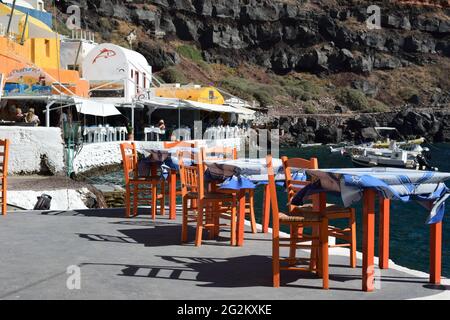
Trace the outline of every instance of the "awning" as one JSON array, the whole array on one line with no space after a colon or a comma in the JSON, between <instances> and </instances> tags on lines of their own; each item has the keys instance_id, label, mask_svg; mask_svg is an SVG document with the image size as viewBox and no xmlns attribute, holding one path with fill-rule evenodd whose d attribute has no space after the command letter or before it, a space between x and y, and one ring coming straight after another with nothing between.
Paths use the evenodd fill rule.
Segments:
<instances>
[{"instance_id":1,"label":"awning","mask_svg":"<svg viewBox=\"0 0 450 320\"><path fill-rule=\"evenodd\" d=\"M136 103L139 104L155 107L159 109L186 109L187 107L183 100L178 99L174 98L169 98L155 97L151 99L148 99L140 100Z\"/></svg>"},{"instance_id":2,"label":"awning","mask_svg":"<svg viewBox=\"0 0 450 320\"><path fill-rule=\"evenodd\" d=\"M155 107L159 109L188 109L206 111L210 112L225 113L232 113L246 115L254 115L255 111L242 107L235 107L228 105L211 104L205 103L189 100L184 100L173 98L154 97L150 99L141 100L136 104L140 104Z\"/></svg>"},{"instance_id":3,"label":"awning","mask_svg":"<svg viewBox=\"0 0 450 320\"><path fill-rule=\"evenodd\" d=\"M121 115L120 111L116 108L114 104L100 102L90 99L73 98L78 112L83 114L97 116L102 117L106 117L118 115Z\"/></svg>"},{"instance_id":4,"label":"awning","mask_svg":"<svg viewBox=\"0 0 450 320\"><path fill-rule=\"evenodd\" d=\"M56 38L56 33L43 22L29 15L27 23L26 38L50 38L48 39ZM11 20L11 28L10 32L13 32L19 35L22 34L20 25L24 25L26 18L26 14L16 9L14 12L13 18ZM3 26L7 26L10 17L11 9L9 6L0 3L0 22Z\"/></svg>"},{"instance_id":5,"label":"awning","mask_svg":"<svg viewBox=\"0 0 450 320\"><path fill-rule=\"evenodd\" d=\"M227 105L221 105L204 103L188 100L183 100L185 103L191 106L195 109L199 109L205 111L223 113L240 113L238 109L232 107Z\"/></svg>"}]
</instances>

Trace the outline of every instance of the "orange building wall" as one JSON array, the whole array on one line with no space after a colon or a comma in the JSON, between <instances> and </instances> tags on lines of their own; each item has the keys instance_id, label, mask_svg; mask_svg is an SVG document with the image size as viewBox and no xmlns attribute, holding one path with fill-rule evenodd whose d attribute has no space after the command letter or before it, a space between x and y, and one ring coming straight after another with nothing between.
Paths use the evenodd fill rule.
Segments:
<instances>
[{"instance_id":1,"label":"orange building wall","mask_svg":"<svg viewBox=\"0 0 450 320\"><path fill-rule=\"evenodd\" d=\"M60 82L67 87L75 94L84 97L88 97L89 86L88 81L81 79L77 71L58 69L59 59L50 59L50 57L42 57L38 59L36 54L37 50L45 50L45 39L33 39L27 40L23 46L4 37L0 37L0 73L7 75L14 70L32 66L36 66L41 68L51 77L57 82ZM35 50L35 63L32 62L32 51ZM63 88L60 90L65 94L71 95L72 94ZM50 50L56 50L56 47L52 46L50 42ZM56 90L54 93L57 94Z\"/></svg>"}]
</instances>

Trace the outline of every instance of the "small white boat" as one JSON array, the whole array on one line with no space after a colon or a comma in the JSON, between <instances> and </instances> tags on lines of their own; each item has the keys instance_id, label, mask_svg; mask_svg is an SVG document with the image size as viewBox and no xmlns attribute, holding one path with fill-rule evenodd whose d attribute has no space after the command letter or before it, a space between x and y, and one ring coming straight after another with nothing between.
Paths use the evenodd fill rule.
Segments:
<instances>
[{"instance_id":1,"label":"small white boat","mask_svg":"<svg viewBox=\"0 0 450 320\"><path fill-rule=\"evenodd\" d=\"M355 154L351 156L352 161L356 166L361 167L391 167L411 169L419 169L419 164L417 160L417 154L402 150L393 151L388 149L379 149L380 152L375 153L367 150L361 154Z\"/></svg>"}]
</instances>

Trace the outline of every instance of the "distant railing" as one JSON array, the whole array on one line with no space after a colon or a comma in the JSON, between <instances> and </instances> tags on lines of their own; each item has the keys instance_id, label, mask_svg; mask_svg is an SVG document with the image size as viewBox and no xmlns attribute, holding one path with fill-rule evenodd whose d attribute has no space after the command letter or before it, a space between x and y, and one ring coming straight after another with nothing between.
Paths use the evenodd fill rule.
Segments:
<instances>
[{"instance_id":1,"label":"distant railing","mask_svg":"<svg viewBox=\"0 0 450 320\"><path fill-rule=\"evenodd\" d=\"M204 135L204 139L208 140L219 139L245 138L248 134L248 130L244 128L237 127L223 126L216 126L214 127L210 127L205 131Z\"/></svg>"}]
</instances>

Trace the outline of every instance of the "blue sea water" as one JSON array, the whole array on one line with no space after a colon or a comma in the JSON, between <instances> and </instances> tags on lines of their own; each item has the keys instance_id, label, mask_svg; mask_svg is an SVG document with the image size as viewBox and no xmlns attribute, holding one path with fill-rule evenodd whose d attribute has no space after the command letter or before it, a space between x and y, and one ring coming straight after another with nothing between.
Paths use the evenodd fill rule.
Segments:
<instances>
[{"instance_id":1,"label":"blue sea water","mask_svg":"<svg viewBox=\"0 0 450 320\"><path fill-rule=\"evenodd\" d=\"M428 214L421 206L415 203L405 203L394 200L391 204L391 215L390 258L398 264L408 268L428 272L429 262L429 226L425 224ZM336 168L353 167L350 159L337 154L331 154L326 147L313 147L311 148L293 148L280 150L280 156L309 158L318 157L320 168ZM440 171L450 172L450 144L434 144L429 146L431 153L431 165L438 167ZM450 200L446 206L446 214L443 227L443 276L450 276ZM97 183L123 184L122 172L114 172L92 179ZM256 199L255 203L258 223L261 219L263 194L262 189L258 188L255 194ZM357 226L358 250L361 250L361 241L362 237L361 226L361 205L357 205ZM280 207L287 202L285 194L281 188L278 194ZM329 197L329 201L338 203L341 199ZM376 255L377 253L377 242L376 244ZM339 222L335 223L339 227Z\"/></svg>"}]
</instances>

